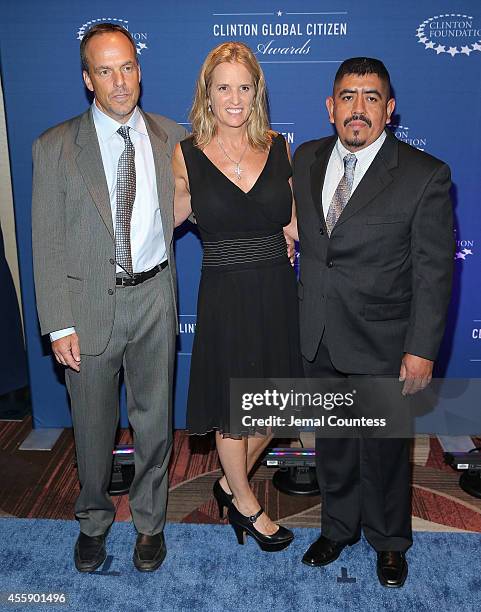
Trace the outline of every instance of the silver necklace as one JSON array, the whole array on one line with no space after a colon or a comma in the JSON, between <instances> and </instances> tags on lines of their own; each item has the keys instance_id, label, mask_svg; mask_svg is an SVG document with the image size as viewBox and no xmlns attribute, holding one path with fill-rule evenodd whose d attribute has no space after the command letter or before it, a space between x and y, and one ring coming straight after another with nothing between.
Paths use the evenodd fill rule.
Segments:
<instances>
[{"instance_id":1,"label":"silver necklace","mask_svg":"<svg viewBox=\"0 0 481 612\"><path fill-rule=\"evenodd\" d=\"M230 160L235 166L234 173L239 181L242 179L241 174L243 171L240 165L245 154L248 146L248 142L247 141L241 156L239 160L237 161L231 158L228 154L218 138L216 138L218 144L220 148L228 160Z\"/></svg>"}]
</instances>

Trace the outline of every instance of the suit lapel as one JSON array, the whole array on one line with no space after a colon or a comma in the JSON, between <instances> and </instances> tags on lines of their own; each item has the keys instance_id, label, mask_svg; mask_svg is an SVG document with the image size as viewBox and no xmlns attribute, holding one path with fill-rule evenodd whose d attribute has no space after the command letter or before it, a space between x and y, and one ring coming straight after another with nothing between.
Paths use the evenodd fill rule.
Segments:
<instances>
[{"instance_id":1,"label":"suit lapel","mask_svg":"<svg viewBox=\"0 0 481 612\"><path fill-rule=\"evenodd\" d=\"M336 137L332 137L323 142L322 144L316 152L316 158L311 166L310 170L311 192L313 200L316 206L325 230L326 232L325 220L322 203L322 191L329 159L336 142Z\"/></svg>"},{"instance_id":2,"label":"suit lapel","mask_svg":"<svg viewBox=\"0 0 481 612\"><path fill-rule=\"evenodd\" d=\"M172 237L174 220L173 217L173 182L171 166L171 161L172 155L167 143L168 139L168 135L156 121L154 121L150 115L141 111L144 118L153 153L155 167L158 197L165 240L167 247Z\"/></svg>"},{"instance_id":3,"label":"suit lapel","mask_svg":"<svg viewBox=\"0 0 481 612\"><path fill-rule=\"evenodd\" d=\"M98 210L101 217L113 240L114 236L110 198L97 136L90 109L81 116L77 140L77 145L81 148L76 160L79 170L82 175L88 190Z\"/></svg>"},{"instance_id":4,"label":"suit lapel","mask_svg":"<svg viewBox=\"0 0 481 612\"><path fill-rule=\"evenodd\" d=\"M333 230L333 232L341 225L368 204L394 180L390 170L396 167L398 162L398 147L397 140L390 130L386 130L387 134L386 138L381 148L366 172L340 216Z\"/></svg>"}]
</instances>

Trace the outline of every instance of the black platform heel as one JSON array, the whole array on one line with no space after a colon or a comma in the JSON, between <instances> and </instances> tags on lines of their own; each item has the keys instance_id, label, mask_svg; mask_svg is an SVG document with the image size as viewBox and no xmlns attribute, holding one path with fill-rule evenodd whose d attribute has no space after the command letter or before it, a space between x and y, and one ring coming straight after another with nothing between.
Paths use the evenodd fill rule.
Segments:
<instances>
[{"instance_id":1,"label":"black platform heel","mask_svg":"<svg viewBox=\"0 0 481 612\"><path fill-rule=\"evenodd\" d=\"M262 506L257 513L251 516L245 516L240 513L233 503L228 508L228 517L231 524L237 537L238 543L242 545L245 543L245 537L247 533L254 538L261 549L267 552L273 552L282 550L288 546L294 538L294 534L288 529L282 526L272 535L266 535L261 533L254 527L254 523L264 511Z\"/></svg>"},{"instance_id":2,"label":"black platform heel","mask_svg":"<svg viewBox=\"0 0 481 612\"><path fill-rule=\"evenodd\" d=\"M220 478L213 484L213 494L215 499L216 499L219 511L219 516L221 519L224 518L224 508L229 508L232 503L233 495L228 493L224 490L220 484Z\"/></svg>"}]
</instances>

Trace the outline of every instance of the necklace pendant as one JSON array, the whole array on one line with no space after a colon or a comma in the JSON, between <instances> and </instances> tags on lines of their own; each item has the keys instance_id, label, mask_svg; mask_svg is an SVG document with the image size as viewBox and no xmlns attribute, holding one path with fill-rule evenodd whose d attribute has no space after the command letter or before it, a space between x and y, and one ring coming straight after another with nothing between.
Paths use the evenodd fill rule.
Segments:
<instances>
[{"instance_id":1,"label":"necklace pendant","mask_svg":"<svg viewBox=\"0 0 481 612\"><path fill-rule=\"evenodd\" d=\"M240 167L239 163L237 163L234 172L236 176L238 181L240 181L242 177L241 176L242 170Z\"/></svg>"}]
</instances>

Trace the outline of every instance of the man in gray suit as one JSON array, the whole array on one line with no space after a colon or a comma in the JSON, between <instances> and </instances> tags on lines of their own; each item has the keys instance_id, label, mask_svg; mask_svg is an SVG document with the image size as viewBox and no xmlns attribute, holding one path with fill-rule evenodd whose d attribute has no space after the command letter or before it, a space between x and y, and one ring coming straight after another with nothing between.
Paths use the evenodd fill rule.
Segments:
<instances>
[{"instance_id":1,"label":"man in gray suit","mask_svg":"<svg viewBox=\"0 0 481 612\"><path fill-rule=\"evenodd\" d=\"M153 571L159 567L167 553L163 536L168 484L168 464L171 448L171 404L176 322L175 271L172 246L173 228L173 180L171 174L171 153L176 143L187 135L185 130L169 119L141 111L137 105L140 91L140 68L133 39L124 28L111 24L97 24L85 35L80 46L84 83L96 97L89 111L48 130L34 143L33 214L33 249L37 304L42 334L50 334L54 356L66 369L66 382L70 394L81 492L74 508L81 527L74 554L76 568L82 572L94 571L106 558L105 537L114 517L114 506L108 494L115 434L118 424L119 374L124 369L129 420L134 432L135 454L135 477L130 490L130 508L138 534L132 560L139 571Z\"/></svg>"},{"instance_id":2,"label":"man in gray suit","mask_svg":"<svg viewBox=\"0 0 481 612\"><path fill-rule=\"evenodd\" d=\"M423 388L431 381L433 365L442 339L450 296L454 246L449 167L443 162L396 139L386 127L395 108L388 71L379 59L353 58L342 63L337 72L332 95L326 100L330 120L338 135L305 143L297 149L294 160L294 188L297 207L301 257L299 286L301 343L307 377L345 378L351 376L399 376L405 395ZM382 586L402 587L408 570L404 552L412 545L410 494L409 439L317 439L316 448L318 478L322 493L322 534L304 555L303 562L314 567L334 562L345 547L359 540L361 529L377 553L377 574Z\"/></svg>"}]
</instances>

